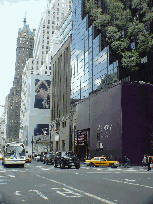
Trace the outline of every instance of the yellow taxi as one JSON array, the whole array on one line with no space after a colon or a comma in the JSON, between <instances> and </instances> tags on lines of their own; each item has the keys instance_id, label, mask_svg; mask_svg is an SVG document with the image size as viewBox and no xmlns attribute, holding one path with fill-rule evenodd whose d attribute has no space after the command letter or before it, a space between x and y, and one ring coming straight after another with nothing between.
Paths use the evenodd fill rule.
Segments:
<instances>
[{"instance_id":1,"label":"yellow taxi","mask_svg":"<svg viewBox=\"0 0 153 204\"><path fill-rule=\"evenodd\" d=\"M115 161L107 160L106 157L95 157L90 160L85 160L84 164L89 165L91 167L98 166L96 167L101 166L108 166L114 168L116 168L121 165L120 164L118 161Z\"/></svg>"},{"instance_id":2,"label":"yellow taxi","mask_svg":"<svg viewBox=\"0 0 153 204\"><path fill-rule=\"evenodd\" d=\"M31 158L28 156L26 156L26 163L31 163Z\"/></svg>"},{"instance_id":3,"label":"yellow taxi","mask_svg":"<svg viewBox=\"0 0 153 204\"><path fill-rule=\"evenodd\" d=\"M0 160L4 159L3 158L3 155L0 153Z\"/></svg>"}]
</instances>

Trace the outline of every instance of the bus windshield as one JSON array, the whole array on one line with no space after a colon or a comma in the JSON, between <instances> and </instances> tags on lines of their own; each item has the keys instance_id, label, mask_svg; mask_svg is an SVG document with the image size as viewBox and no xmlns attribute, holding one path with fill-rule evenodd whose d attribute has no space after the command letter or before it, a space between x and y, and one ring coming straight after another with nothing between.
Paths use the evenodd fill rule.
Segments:
<instances>
[{"instance_id":1,"label":"bus windshield","mask_svg":"<svg viewBox=\"0 0 153 204\"><path fill-rule=\"evenodd\" d=\"M6 147L5 154L7 156L16 154L15 155L25 156L25 149L21 146L13 146L9 145L11 146Z\"/></svg>"}]
</instances>

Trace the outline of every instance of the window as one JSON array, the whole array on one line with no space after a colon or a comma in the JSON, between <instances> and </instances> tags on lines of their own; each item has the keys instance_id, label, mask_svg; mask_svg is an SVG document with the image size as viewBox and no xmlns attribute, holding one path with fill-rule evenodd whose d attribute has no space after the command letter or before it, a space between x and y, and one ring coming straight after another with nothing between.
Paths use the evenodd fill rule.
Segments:
<instances>
[{"instance_id":1,"label":"window","mask_svg":"<svg viewBox=\"0 0 153 204\"><path fill-rule=\"evenodd\" d=\"M47 34L49 34L49 30L47 30Z\"/></svg>"},{"instance_id":2,"label":"window","mask_svg":"<svg viewBox=\"0 0 153 204\"><path fill-rule=\"evenodd\" d=\"M46 46L46 49L48 49L48 46Z\"/></svg>"},{"instance_id":3,"label":"window","mask_svg":"<svg viewBox=\"0 0 153 204\"><path fill-rule=\"evenodd\" d=\"M52 24L54 24L54 20L53 19Z\"/></svg>"},{"instance_id":4,"label":"window","mask_svg":"<svg viewBox=\"0 0 153 204\"><path fill-rule=\"evenodd\" d=\"M52 26L52 29L54 29L54 26Z\"/></svg>"},{"instance_id":5,"label":"window","mask_svg":"<svg viewBox=\"0 0 153 204\"><path fill-rule=\"evenodd\" d=\"M45 74L47 74L47 71L45 71Z\"/></svg>"},{"instance_id":6,"label":"window","mask_svg":"<svg viewBox=\"0 0 153 204\"><path fill-rule=\"evenodd\" d=\"M47 36L47 39L49 39L49 36Z\"/></svg>"},{"instance_id":7,"label":"window","mask_svg":"<svg viewBox=\"0 0 153 204\"><path fill-rule=\"evenodd\" d=\"M47 44L49 44L49 41L47 41Z\"/></svg>"},{"instance_id":8,"label":"window","mask_svg":"<svg viewBox=\"0 0 153 204\"><path fill-rule=\"evenodd\" d=\"M50 14L50 11L48 11L48 14Z\"/></svg>"},{"instance_id":9,"label":"window","mask_svg":"<svg viewBox=\"0 0 153 204\"><path fill-rule=\"evenodd\" d=\"M50 24L50 20L48 20L48 24Z\"/></svg>"},{"instance_id":10,"label":"window","mask_svg":"<svg viewBox=\"0 0 153 204\"><path fill-rule=\"evenodd\" d=\"M51 28L49 27L51 26L47 25L47 29Z\"/></svg>"},{"instance_id":11,"label":"window","mask_svg":"<svg viewBox=\"0 0 153 204\"><path fill-rule=\"evenodd\" d=\"M45 25L43 25L43 28L45 28Z\"/></svg>"},{"instance_id":12,"label":"window","mask_svg":"<svg viewBox=\"0 0 153 204\"><path fill-rule=\"evenodd\" d=\"M54 31L52 31L52 34L54 34Z\"/></svg>"}]
</instances>

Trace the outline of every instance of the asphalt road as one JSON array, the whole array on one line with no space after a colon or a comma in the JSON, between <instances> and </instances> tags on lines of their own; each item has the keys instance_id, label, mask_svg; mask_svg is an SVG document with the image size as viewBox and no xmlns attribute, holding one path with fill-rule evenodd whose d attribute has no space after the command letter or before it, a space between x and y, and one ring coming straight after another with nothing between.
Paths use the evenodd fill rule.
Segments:
<instances>
[{"instance_id":1,"label":"asphalt road","mask_svg":"<svg viewBox=\"0 0 153 204\"><path fill-rule=\"evenodd\" d=\"M87 204L97 204L101 203L114 204L112 203L121 204L153 204L153 168L151 172L147 172L143 167L133 167L125 169L121 167L115 169L109 168L104 168L86 167L82 162L80 170L74 168L70 169L66 169L54 168L53 165L47 165L40 162L33 161L29 164L25 164L25 168L5 168L0 164L0 204L22 204L20 203L29 204L46 204L50 203L55 204L76 204L80 203Z\"/></svg>"}]
</instances>

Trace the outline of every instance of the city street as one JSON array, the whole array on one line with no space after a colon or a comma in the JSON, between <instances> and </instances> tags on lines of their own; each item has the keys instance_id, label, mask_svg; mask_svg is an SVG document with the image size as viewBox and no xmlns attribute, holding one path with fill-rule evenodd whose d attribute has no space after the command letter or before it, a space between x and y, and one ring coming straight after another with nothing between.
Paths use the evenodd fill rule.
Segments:
<instances>
[{"instance_id":1,"label":"city street","mask_svg":"<svg viewBox=\"0 0 153 204\"><path fill-rule=\"evenodd\" d=\"M25 168L13 167L15 168L5 168L0 164L0 204L19 204L23 203L27 204L31 204L38 203L36 204L49 203L56 204L63 203L61 204L78 203L92 204L105 203L110 204L114 203L135 204L143 204L141 203L149 204L153 203L153 169L151 172L147 172L143 167L138 166L125 169L121 167L114 169L108 167L104 168L87 167L81 162L81 168L77 170L76 168L66 169L54 168L53 165L47 165L40 162L33 161L29 164L25 164Z\"/></svg>"}]
</instances>

